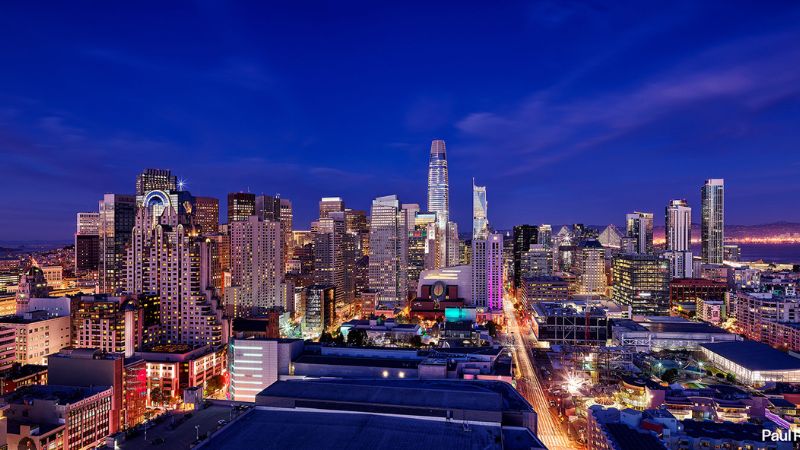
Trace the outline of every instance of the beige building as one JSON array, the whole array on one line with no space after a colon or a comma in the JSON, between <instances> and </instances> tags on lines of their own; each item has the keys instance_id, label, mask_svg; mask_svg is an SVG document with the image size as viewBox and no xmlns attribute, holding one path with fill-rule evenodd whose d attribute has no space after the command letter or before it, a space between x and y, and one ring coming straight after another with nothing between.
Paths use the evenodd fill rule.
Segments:
<instances>
[{"instance_id":1,"label":"beige building","mask_svg":"<svg viewBox=\"0 0 800 450\"><path fill-rule=\"evenodd\" d=\"M56 317L48 317L44 311L32 311L21 315L7 316L0 318L0 327L15 329L16 339L16 361L21 364L33 364L46 365L48 356L70 345L70 316Z\"/></svg>"}]
</instances>

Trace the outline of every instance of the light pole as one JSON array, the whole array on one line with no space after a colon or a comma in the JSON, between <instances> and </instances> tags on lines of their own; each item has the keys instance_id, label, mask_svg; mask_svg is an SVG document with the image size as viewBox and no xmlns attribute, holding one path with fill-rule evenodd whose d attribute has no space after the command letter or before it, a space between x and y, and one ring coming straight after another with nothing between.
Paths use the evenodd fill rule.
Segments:
<instances>
[{"instance_id":1,"label":"light pole","mask_svg":"<svg viewBox=\"0 0 800 450\"><path fill-rule=\"evenodd\" d=\"M198 441L200 440L199 437L199 424L195 426L196 432L196 440Z\"/></svg>"}]
</instances>

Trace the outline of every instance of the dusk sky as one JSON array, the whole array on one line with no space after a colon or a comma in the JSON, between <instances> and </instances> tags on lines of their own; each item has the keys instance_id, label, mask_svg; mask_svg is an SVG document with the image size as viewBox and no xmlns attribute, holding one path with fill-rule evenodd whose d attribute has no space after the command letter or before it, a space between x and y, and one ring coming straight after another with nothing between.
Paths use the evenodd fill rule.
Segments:
<instances>
[{"instance_id":1,"label":"dusk sky","mask_svg":"<svg viewBox=\"0 0 800 450\"><path fill-rule=\"evenodd\" d=\"M372 197L393 194L425 208L426 176L430 140L446 139L450 168L451 214L463 232L471 227L471 178L488 187L489 223L501 230L520 223L623 223L625 212L650 210L662 224L664 207L670 198L687 198L698 221L700 187L706 178L726 178L726 223L745 224L800 220L800 8L799 2L550 2L273 2L55 2L45 5L21 1L0 5L0 185L5 202L0 203L0 241L71 239L77 211L95 211L103 192L133 193L135 176L146 167L167 168L186 181L192 194L220 197L223 213L227 191L279 194L293 201L296 229L308 229L321 196L342 196L349 207L368 210Z\"/></svg>"}]
</instances>

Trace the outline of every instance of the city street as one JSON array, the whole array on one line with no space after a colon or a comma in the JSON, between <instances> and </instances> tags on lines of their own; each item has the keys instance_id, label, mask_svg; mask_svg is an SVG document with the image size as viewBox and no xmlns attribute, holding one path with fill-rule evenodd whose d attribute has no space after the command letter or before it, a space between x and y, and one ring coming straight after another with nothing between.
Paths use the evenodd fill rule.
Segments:
<instances>
[{"instance_id":1,"label":"city street","mask_svg":"<svg viewBox=\"0 0 800 450\"><path fill-rule=\"evenodd\" d=\"M124 450L137 450L162 448L174 450L191 448L197 440L197 436L216 431L220 426L219 421L224 419L227 423L231 418L235 418L241 413L227 406L213 405L207 408L196 411L191 411L192 417L187 419L175 428L170 427L172 420L166 420L162 423L149 427L146 441L144 433L120 444L120 448ZM177 421L182 416L186 416L187 412L176 412L175 417Z\"/></svg>"},{"instance_id":2,"label":"city street","mask_svg":"<svg viewBox=\"0 0 800 450\"><path fill-rule=\"evenodd\" d=\"M514 310L512 301L506 297L504 304L504 310L506 318L506 334L512 339L516 362L521 378L516 379L517 389L528 401L537 413L538 421L538 436L550 450L566 450L580 448L577 444L571 442L567 434L550 410L544 391L531 362L530 355L531 346L528 340L527 332L520 329Z\"/></svg>"}]
</instances>

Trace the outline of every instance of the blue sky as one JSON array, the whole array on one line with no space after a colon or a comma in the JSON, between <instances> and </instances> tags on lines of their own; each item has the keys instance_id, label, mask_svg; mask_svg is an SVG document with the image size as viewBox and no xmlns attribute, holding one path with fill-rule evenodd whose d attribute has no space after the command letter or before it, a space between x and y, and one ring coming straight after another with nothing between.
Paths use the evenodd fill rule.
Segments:
<instances>
[{"instance_id":1,"label":"blue sky","mask_svg":"<svg viewBox=\"0 0 800 450\"><path fill-rule=\"evenodd\" d=\"M663 222L663 208L670 198L686 198L698 213L699 188L706 177L727 179L727 223L750 224L781 220L800 221L800 126L800 3L794 2L584 2L79 2L40 4L6 1L0 9L0 47L4 59L0 77L0 186L6 201L0 204L0 240L67 239L74 231L74 212L94 210L103 192L133 192L135 175L146 167L169 168L186 180L193 194L223 197L238 190L281 195L294 201L296 228L307 228L321 196L342 196L350 207L367 209L373 197L397 193L404 202L424 204L429 140L445 138L449 150L452 215L466 231L471 225L471 177L488 186L489 220L498 229L521 223L620 223L629 210L651 211Z\"/></svg>"}]
</instances>

